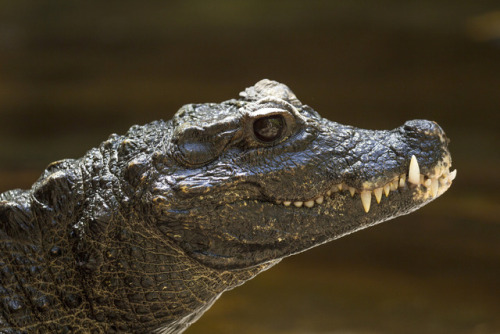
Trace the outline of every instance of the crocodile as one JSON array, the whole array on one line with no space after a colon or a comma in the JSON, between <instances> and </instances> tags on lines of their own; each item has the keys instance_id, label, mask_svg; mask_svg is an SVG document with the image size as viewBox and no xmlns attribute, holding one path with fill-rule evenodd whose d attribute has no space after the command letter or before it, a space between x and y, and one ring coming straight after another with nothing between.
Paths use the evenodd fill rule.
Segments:
<instances>
[{"instance_id":1,"label":"crocodile","mask_svg":"<svg viewBox=\"0 0 500 334\"><path fill-rule=\"evenodd\" d=\"M239 98L220 103L190 104L184 106L168 121L159 120L142 126L135 125L124 135L113 134L99 146L90 150L81 159L64 159L50 164L29 190L14 189L0 194L0 333L182 333L212 305L223 292L235 288L286 257L415 210L438 197L448 189L457 173L452 170L447 136L436 122L412 119L396 129L384 131L366 130L329 121L301 102L286 85L265 79L240 93Z\"/></svg>"}]
</instances>

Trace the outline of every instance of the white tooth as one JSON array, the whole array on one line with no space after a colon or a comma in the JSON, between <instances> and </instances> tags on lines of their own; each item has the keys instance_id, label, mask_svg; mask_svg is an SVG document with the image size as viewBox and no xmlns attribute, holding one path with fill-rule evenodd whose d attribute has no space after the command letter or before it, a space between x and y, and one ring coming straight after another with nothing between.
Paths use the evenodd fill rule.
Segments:
<instances>
[{"instance_id":1,"label":"white tooth","mask_svg":"<svg viewBox=\"0 0 500 334\"><path fill-rule=\"evenodd\" d=\"M411 184L419 185L420 183L420 171L418 163L416 157L412 155L409 168L408 178L408 182L413 183Z\"/></svg>"},{"instance_id":2,"label":"white tooth","mask_svg":"<svg viewBox=\"0 0 500 334\"><path fill-rule=\"evenodd\" d=\"M439 180L439 182L441 186L445 186L448 182L448 178L446 177L441 177Z\"/></svg>"},{"instance_id":3,"label":"white tooth","mask_svg":"<svg viewBox=\"0 0 500 334\"><path fill-rule=\"evenodd\" d=\"M362 203L363 206L366 213L368 213L370 209L371 199L371 191L361 191L360 195Z\"/></svg>"},{"instance_id":4,"label":"white tooth","mask_svg":"<svg viewBox=\"0 0 500 334\"><path fill-rule=\"evenodd\" d=\"M294 204L294 206L298 207L302 207L303 204L305 204L301 201L296 201L292 204Z\"/></svg>"},{"instance_id":5,"label":"white tooth","mask_svg":"<svg viewBox=\"0 0 500 334\"><path fill-rule=\"evenodd\" d=\"M432 182L432 181L431 179L427 179L427 181L426 179L424 183L423 183L425 187L429 188L431 186Z\"/></svg>"},{"instance_id":6,"label":"white tooth","mask_svg":"<svg viewBox=\"0 0 500 334\"><path fill-rule=\"evenodd\" d=\"M352 197L354 197L355 192L355 188L351 187L349 187L349 191Z\"/></svg>"},{"instance_id":7,"label":"white tooth","mask_svg":"<svg viewBox=\"0 0 500 334\"><path fill-rule=\"evenodd\" d=\"M456 177L457 174L457 170L456 169L450 173L449 176L450 181L453 181Z\"/></svg>"},{"instance_id":8,"label":"white tooth","mask_svg":"<svg viewBox=\"0 0 500 334\"><path fill-rule=\"evenodd\" d=\"M331 190L328 190L326 194L328 195L326 196L330 196L332 194Z\"/></svg>"},{"instance_id":9,"label":"white tooth","mask_svg":"<svg viewBox=\"0 0 500 334\"><path fill-rule=\"evenodd\" d=\"M324 198L325 197L321 196L317 198L316 198L315 202L318 204L322 204L324 199Z\"/></svg>"},{"instance_id":10,"label":"white tooth","mask_svg":"<svg viewBox=\"0 0 500 334\"><path fill-rule=\"evenodd\" d=\"M389 183L385 185L384 186L383 188L384 190L385 195L387 198L390 192L390 185Z\"/></svg>"},{"instance_id":11,"label":"white tooth","mask_svg":"<svg viewBox=\"0 0 500 334\"><path fill-rule=\"evenodd\" d=\"M439 176L443 174L444 170L445 167L441 165L441 166L438 167L437 171L437 175L439 175Z\"/></svg>"},{"instance_id":12,"label":"white tooth","mask_svg":"<svg viewBox=\"0 0 500 334\"><path fill-rule=\"evenodd\" d=\"M391 181L390 188L390 190L394 191L397 190L399 181L398 180L398 179Z\"/></svg>"},{"instance_id":13,"label":"white tooth","mask_svg":"<svg viewBox=\"0 0 500 334\"><path fill-rule=\"evenodd\" d=\"M405 187L406 174L402 174L400 177L399 182L399 187L403 188L404 187Z\"/></svg>"},{"instance_id":14,"label":"white tooth","mask_svg":"<svg viewBox=\"0 0 500 334\"><path fill-rule=\"evenodd\" d=\"M283 204L285 206L290 206L291 205L291 201L284 201Z\"/></svg>"},{"instance_id":15,"label":"white tooth","mask_svg":"<svg viewBox=\"0 0 500 334\"><path fill-rule=\"evenodd\" d=\"M343 188L342 182L341 184L338 184L337 187L340 192Z\"/></svg>"},{"instance_id":16,"label":"white tooth","mask_svg":"<svg viewBox=\"0 0 500 334\"><path fill-rule=\"evenodd\" d=\"M375 196L377 203L380 203L382 196L383 188L381 187L379 188L377 188L373 190L373 192Z\"/></svg>"},{"instance_id":17,"label":"white tooth","mask_svg":"<svg viewBox=\"0 0 500 334\"><path fill-rule=\"evenodd\" d=\"M309 208L313 207L314 205L314 200L312 200L304 202L304 206L308 207Z\"/></svg>"},{"instance_id":18,"label":"white tooth","mask_svg":"<svg viewBox=\"0 0 500 334\"><path fill-rule=\"evenodd\" d=\"M439 186L439 182L437 178L433 178L431 182L431 194L434 198L437 195Z\"/></svg>"}]
</instances>

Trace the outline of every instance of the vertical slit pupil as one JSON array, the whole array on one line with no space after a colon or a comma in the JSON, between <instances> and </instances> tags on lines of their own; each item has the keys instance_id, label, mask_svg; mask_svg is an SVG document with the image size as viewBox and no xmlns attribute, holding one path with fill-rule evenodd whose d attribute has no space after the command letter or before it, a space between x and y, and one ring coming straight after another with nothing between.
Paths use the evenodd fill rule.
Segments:
<instances>
[{"instance_id":1,"label":"vertical slit pupil","mask_svg":"<svg viewBox=\"0 0 500 334\"><path fill-rule=\"evenodd\" d=\"M253 125L254 131L255 136L260 140L264 142L271 142L281 138L284 132L285 124L283 117L280 115L272 115L274 116L263 117L256 120Z\"/></svg>"}]
</instances>

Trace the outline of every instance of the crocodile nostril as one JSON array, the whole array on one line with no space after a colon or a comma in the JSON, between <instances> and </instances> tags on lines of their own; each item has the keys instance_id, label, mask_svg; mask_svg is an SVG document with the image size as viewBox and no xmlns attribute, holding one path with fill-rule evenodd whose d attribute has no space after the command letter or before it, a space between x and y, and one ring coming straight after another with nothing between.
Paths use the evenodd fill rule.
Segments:
<instances>
[{"instance_id":1,"label":"crocodile nostril","mask_svg":"<svg viewBox=\"0 0 500 334\"><path fill-rule=\"evenodd\" d=\"M441 128L437 123L433 121L423 120L413 120L405 122L403 128L407 135L418 137L424 136L433 137L439 137L443 142L447 142L447 140L444 132Z\"/></svg>"}]
</instances>

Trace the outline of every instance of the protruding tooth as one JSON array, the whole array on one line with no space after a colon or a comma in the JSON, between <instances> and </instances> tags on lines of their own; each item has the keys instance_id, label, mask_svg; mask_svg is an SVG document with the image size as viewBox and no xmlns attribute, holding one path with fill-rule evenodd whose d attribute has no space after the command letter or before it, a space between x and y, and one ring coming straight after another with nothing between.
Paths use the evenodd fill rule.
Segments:
<instances>
[{"instance_id":1,"label":"protruding tooth","mask_svg":"<svg viewBox=\"0 0 500 334\"><path fill-rule=\"evenodd\" d=\"M303 207L301 206L305 203L301 201L296 201L292 204L294 204L294 206L299 207Z\"/></svg>"},{"instance_id":2,"label":"protruding tooth","mask_svg":"<svg viewBox=\"0 0 500 334\"><path fill-rule=\"evenodd\" d=\"M313 207L315 202L313 201L315 200L310 200L305 202L304 201L304 206L308 207L309 208Z\"/></svg>"},{"instance_id":3,"label":"protruding tooth","mask_svg":"<svg viewBox=\"0 0 500 334\"><path fill-rule=\"evenodd\" d=\"M331 190L329 190L326 192L327 196L330 196L332 194Z\"/></svg>"},{"instance_id":4,"label":"protruding tooth","mask_svg":"<svg viewBox=\"0 0 500 334\"><path fill-rule=\"evenodd\" d=\"M350 193L353 198L355 193L355 188L351 187L348 187Z\"/></svg>"},{"instance_id":5,"label":"protruding tooth","mask_svg":"<svg viewBox=\"0 0 500 334\"><path fill-rule=\"evenodd\" d=\"M377 188L373 190L373 192L375 196L377 203L380 203L382 197L383 187L379 187L381 188Z\"/></svg>"},{"instance_id":6,"label":"protruding tooth","mask_svg":"<svg viewBox=\"0 0 500 334\"><path fill-rule=\"evenodd\" d=\"M394 179L396 180L391 181L390 188L390 190L394 191L397 190L399 183L398 179Z\"/></svg>"},{"instance_id":7,"label":"protruding tooth","mask_svg":"<svg viewBox=\"0 0 500 334\"><path fill-rule=\"evenodd\" d=\"M438 173L437 175L441 175L444 171L447 168L444 165L440 164L436 169Z\"/></svg>"},{"instance_id":8,"label":"protruding tooth","mask_svg":"<svg viewBox=\"0 0 500 334\"><path fill-rule=\"evenodd\" d=\"M425 180L423 184L424 184L425 187L429 188L431 186L432 182L432 180L430 179L426 179L428 180Z\"/></svg>"},{"instance_id":9,"label":"protruding tooth","mask_svg":"<svg viewBox=\"0 0 500 334\"><path fill-rule=\"evenodd\" d=\"M324 199L324 198L325 197L321 196L317 198L316 197L315 202L318 204L322 204Z\"/></svg>"},{"instance_id":10,"label":"protruding tooth","mask_svg":"<svg viewBox=\"0 0 500 334\"><path fill-rule=\"evenodd\" d=\"M402 174L400 177L399 182L399 187L401 188L405 187L406 181L406 174Z\"/></svg>"},{"instance_id":11,"label":"protruding tooth","mask_svg":"<svg viewBox=\"0 0 500 334\"><path fill-rule=\"evenodd\" d=\"M448 178L446 177L441 177L440 179L439 177L439 182L441 186L445 186L448 182Z\"/></svg>"},{"instance_id":12,"label":"protruding tooth","mask_svg":"<svg viewBox=\"0 0 500 334\"><path fill-rule=\"evenodd\" d=\"M361 191L360 195L362 203L363 206L366 213L368 213L370 209L371 199L371 191Z\"/></svg>"},{"instance_id":13,"label":"protruding tooth","mask_svg":"<svg viewBox=\"0 0 500 334\"><path fill-rule=\"evenodd\" d=\"M435 197L437 195L439 187L439 182L437 178L433 178L432 180L431 178L431 193L432 197Z\"/></svg>"},{"instance_id":14,"label":"protruding tooth","mask_svg":"<svg viewBox=\"0 0 500 334\"><path fill-rule=\"evenodd\" d=\"M388 197L388 196L390 192L390 183L389 183L385 185L384 185L383 189L386 197Z\"/></svg>"},{"instance_id":15,"label":"protruding tooth","mask_svg":"<svg viewBox=\"0 0 500 334\"><path fill-rule=\"evenodd\" d=\"M452 181L456 178L457 172L456 168L454 171L450 172L449 177L450 181Z\"/></svg>"},{"instance_id":16,"label":"protruding tooth","mask_svg":"<svg viewBox=\"0 0 500 334\"><path fill-rule=\"evenodd\" d=\"M418 163L416 157L412 155L409 167L408 179L408 183L409 182L413 184L418 185L420 184L420 171Z\"/></svg>"},{"instance_id":17,"label":"protruding tooth","mask_svg":"<svg viewBox=\"0 0 500 334\"><path fill-rule=\"evenodd\" d=\"M343 188L343 184L341 183L337 185L338 190L341 191Z\"/></svg>"},{"instance_id":18,"label":"protruding tooth","mask_svg":"<svg viewBox=\"0 0 500 334\"><path fill-rule=\"evenodd\" d=\"M291 201L284 201L283 204L285 206L290 206L291 205Z\"/></svg>"}]
</instances>

